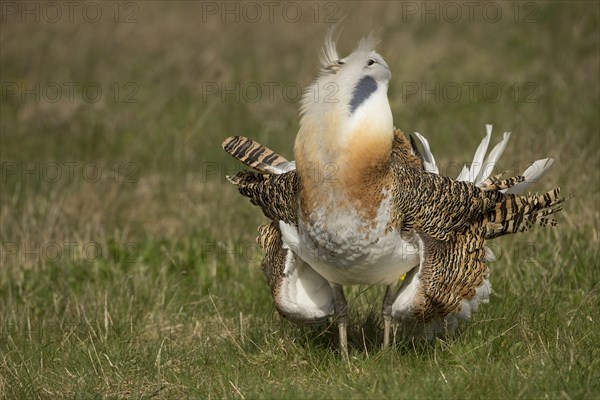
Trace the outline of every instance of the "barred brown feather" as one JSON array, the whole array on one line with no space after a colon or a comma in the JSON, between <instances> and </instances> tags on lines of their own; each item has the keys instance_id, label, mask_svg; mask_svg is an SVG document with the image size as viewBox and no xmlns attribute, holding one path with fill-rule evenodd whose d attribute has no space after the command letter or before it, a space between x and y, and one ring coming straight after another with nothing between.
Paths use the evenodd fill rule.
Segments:
<instances>
[{"instance_id":1,"label":"barred brown feather","mask_svg":"<svg viewBox=\"0 0 600 400\"><path fill-rule=\"evenodd\" d=\"M264 251L265 256L262 261L262 268L272 292L275 297L279 294L281 278L283 274L286 256L281 237L281 233L276 222L265 225L262 225L258 228L259 234L257 241L259 245Z\"/></svg>"},{"instance_id":2,"label":"barred brown feather","mask_svg":"<svg viewBox=\"0 0 600 400\"><path fill-rule=\"evenodd\" d=\"M228 138L223 142L222 147L226 152L246 165L264 174L273 173L278 173L293 169L289 161L265 146L252 140L242 136L234 136Z\"/></svg>"},{"instance_id":3,"label":"barred brown feather","mask_svg":"<svg viewBox=\"0 0 600 400\"><path fill-rule=\"evenodd\" d=\"M297 215L298 177L295 171L282 174L262 174L252 171L241 171L229 177L230 182L237 186L240 193L244 196L249 198L251 203L261 208L266 217L274 221L282 221L289 223L296 224L297 220Z\"/></svg>"}]
</instances>

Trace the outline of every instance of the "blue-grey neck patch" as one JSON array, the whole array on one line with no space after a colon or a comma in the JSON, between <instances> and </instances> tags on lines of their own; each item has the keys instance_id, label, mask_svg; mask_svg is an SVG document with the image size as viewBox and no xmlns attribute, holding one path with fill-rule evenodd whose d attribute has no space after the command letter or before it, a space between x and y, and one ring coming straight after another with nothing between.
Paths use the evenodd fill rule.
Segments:
<instances>
[{"instance_id":1,"label":"blue-grey neck patch","mask_svg":"<svg viewBox=\"0 0 600 400\"><path fill-rule=\"evenodd\" d=\"M369 76L364 76L358 83L354 89L352 94L352 98L350 104L350 114L353 114L356 109L376 91L377 87L377 83L373 78Z\"/></svg>"}]
</instances>

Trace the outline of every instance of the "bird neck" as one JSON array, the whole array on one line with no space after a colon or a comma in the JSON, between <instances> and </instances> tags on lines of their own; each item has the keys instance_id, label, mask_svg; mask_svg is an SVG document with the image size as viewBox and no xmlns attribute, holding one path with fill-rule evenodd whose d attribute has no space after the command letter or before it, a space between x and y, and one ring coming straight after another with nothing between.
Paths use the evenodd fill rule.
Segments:
<instances>
[{"instance_id":1,"label":"bird neck","mask_svg":"<svg viewBox=\"0 0 600 400\"><path fill-rule=\"evenodd\" d=\"M368 192L380 193L391 170L390 161L394 134L392 118L386 92L376 94L349 116L346 108L339 104L330 105L328 110L314 115L304 114L294 149L297 171L301 180L302 197L312 203L323 203L329 200L336 203L343 199L349 200L354 203L363 203L362 194Z\"/></svg>"}]
</instances>

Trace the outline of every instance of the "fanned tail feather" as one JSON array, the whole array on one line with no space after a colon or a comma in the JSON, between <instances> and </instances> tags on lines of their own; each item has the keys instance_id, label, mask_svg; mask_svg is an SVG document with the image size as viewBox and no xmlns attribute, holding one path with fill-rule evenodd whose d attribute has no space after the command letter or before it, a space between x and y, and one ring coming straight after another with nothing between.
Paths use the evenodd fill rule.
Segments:
<instances>
[{"instance_id":1,"label":"fanned tail feather","mask_svg":"<svg viewBox=\"0 0 600 400\"><path fill-rule=\"evenodd\" d=\"M234 136L226 139L222 145L224 150L229 154L243 163L259 172L267 174L281 174L289 171L295 169L295 163L291 162L267 147L243 136Z\"/></svg>"},{"instance_id":2,"label":"fanned tail feather","mask_svg":"<svg viewBox=\"0 0 600 400\"><path fill-rule=\"evenodd\" d=\"M563 198L559 197L560 192L560 188L557 188L543 194L526 195L520 196L510 194L504 196L489 216L487 224L485 228L485 237L489 239L507 234L526 231L534 225L547 226L556 226L558 222L554 219L546 217L562 210L562 203L573 195L571 194Z\"/></svg>"},{"instance_id":3,"label":"fanned tail feather","mask_svg":"<svg viewBox=\"0 0 600 400\"><path fill-rule=\"evenodd\" d=\"M465 166L457 178L458 181L467 181L477 183L476 179L479 175L483 165L484 158L488 148L491 137L492 129L492 125L486 123L486 135L478 147L476 151L470 168Z\"/></svg>"},{"instance_id":4,"label":"fanned tail feather","mask_svg":"<svg viewBox=\"0 0 600 400\"><path fill-rule=\"evenodd\" d=\"M485 162L482 166L474 182L479 185L483 181L488 178L496 165L500 157L503 153L507 145L510 138L511 132L504 132L503 138L492 150L489 154ZM488 125L490 134L491 134L492 125Z\"/></svg>"},{"instance_id":5,"label":"fanned tail feather","mask_svg":"<svg viewBox=\"0 0 600 400\"><path fill-rule=\"evenodd\" d=\"M456 180L461 181L467 181L475 184L485 190L498 190L510 194L515 194L522 193L542 178L551 167L554 161L551 157L535 161L521 175L525 178L512 185L502 188L497 184L498 189L494 189L490 185L489 177L505 149L511 136L511 132L505 132L503 138L490 152L486 158L486 153L490 143L493 125L486 123L486 134L479 145L475 153L470 166L464 165ZM435 158L431 150L429 143L425 137L416 131L413 138L411 135L411 142L413 149L422 160L426 172L439 173L439 169L436 163ZM415 137L420 143L423 151L419 152L415 144Z\"/></svg>"}]
</instances>

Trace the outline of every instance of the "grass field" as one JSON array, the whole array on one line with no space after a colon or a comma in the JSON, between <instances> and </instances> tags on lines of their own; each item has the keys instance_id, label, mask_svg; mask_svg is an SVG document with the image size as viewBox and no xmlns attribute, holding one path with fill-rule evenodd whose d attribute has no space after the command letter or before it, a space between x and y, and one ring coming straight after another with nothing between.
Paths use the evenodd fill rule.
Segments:
<instances>
[{"instance_id":1,"label":"grass field","mask_svg":"<svg viewBox=\"0 0 600 400\"><path fill-rule=\"evenodd\" d=\"M600 277L599 248L600 196L600 10L597 2L477 3L470 12L463 3L382 2L318 3L124 2L53 3L1 1L0 69L2 85L1 136L0 398L367 398L598 398L600 394ZM396 127L426 135L445 173L455 176L459 165L470 160L489 123L494 124L496 142L504 131L513 131L501 168L517 174L537 158L553 156L557 163L536 190L559 187L576 194L558 217L561 225L493 241L498 260L490 266L495 295L454 338L416 346L397 338L393 350L381 351L380 288L358 287L346 291L351 307L350 364L344 363L337 352L335 327L302 328L278 317L260 267L255 228L266 220L223 177L241 167L221 151L221 140L236 133L250 136L290 157L298 122L298 91L315 77L321 43L329 23L345 17L338 47L345 55L362 35L382 27L378 49L393 71L389 94Z\"/></svg>"}]
</instances>

